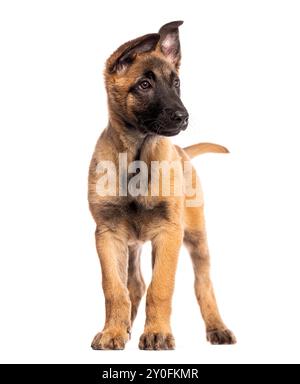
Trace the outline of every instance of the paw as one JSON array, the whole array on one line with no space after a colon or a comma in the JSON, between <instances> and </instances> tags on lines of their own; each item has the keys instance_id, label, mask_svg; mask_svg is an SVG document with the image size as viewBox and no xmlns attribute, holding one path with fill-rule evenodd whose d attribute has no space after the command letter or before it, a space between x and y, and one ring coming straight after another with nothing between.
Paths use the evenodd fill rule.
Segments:
<instances>
[{"instance_id":1,"label":"paw","mask_svg":"<svg viewBox=\"0 0 300 384\"><path fill-rule=\"evenodd\" d=\"M148 333L144 333L140 338L139 344L139 348L142 350L171 350L175 349L175 340L172 334L170 333L154 333L150 332Z\"/></svg>"},{"instance_id":2,"label":"paw","mask_svg":"<svg viewBox=\"0 0 300 384\"><path fill-rule=\"evenodd\" d=\"M123 332L118 331L120 332L105 330L102 332L97 334L94 339L91 345L92 349L97 350L123 350L125 347L125 345L129 338L128 334Z\"/></svg>"},{"instance_id":3,"label":"paw","mask_svg":"<svg viewBox=\"0 0 300 384\"><path fill-rule=\"evenodd\" d=\"M216 330L207 331L207 341L214 345L227 345L236 344L236 339L233 333L229 330L228 329L224 330L220 330L216 329Z\"/></svg>"}]
</instances>

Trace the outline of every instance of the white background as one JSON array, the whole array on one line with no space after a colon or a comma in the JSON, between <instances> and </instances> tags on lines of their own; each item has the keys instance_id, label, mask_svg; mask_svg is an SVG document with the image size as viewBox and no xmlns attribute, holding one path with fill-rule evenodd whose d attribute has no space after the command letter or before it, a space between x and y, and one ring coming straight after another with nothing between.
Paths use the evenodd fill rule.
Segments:
<instances>
[{"instance_id":1,"label":"white background","mask_svg":"<svg viewBox=\"0 0 300 384\"><path fill-rule=\"evenodd\" d=\"M299 306L300 274L299 198L300 62L300 6L298 1L240 1L97 1L18 1L9 0L0 2L0 164L1 186L0 213L1 238L0 245L0 362L90 362L94 363L143 362L227 363L236 362L300 362ZM100 280L100 269L94 245L94 224L87 206L87 177L89 161L98 136L107 123L106 98L102 75L105 58L122 43L143 34L157 31L162 24L179 19L186 21L181 30L183 58L181 75L183 99L191 115L190 128L173 141L185 145L201 141L212 141L228 146L231 155L206 155L194 161L200 175L205 195L208 233L212 259L212 273L220 308L225 321L239 339L236 346L211 346L206 343L204 328L193 291L193 273L186 250L181 253L174 298L172 324L177 343L177 351L161 352L138 351L137 344L144 324L144 301L133 329L133 335L124 352L95 352L90 349L90 341L103 325L104 306ZM143 255L143 268L147 283L150 278L150 250L147 246Z\"/></svg>"}]
</instances>

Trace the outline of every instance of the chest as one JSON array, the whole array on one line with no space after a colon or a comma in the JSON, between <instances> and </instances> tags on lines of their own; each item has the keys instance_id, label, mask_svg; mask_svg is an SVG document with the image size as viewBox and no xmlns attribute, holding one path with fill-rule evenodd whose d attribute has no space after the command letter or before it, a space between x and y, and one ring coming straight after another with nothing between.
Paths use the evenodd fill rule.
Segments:
<instances>
[{"instance_id":1,"label":"chest","mask_svg":"<svg viewBox=\"0 0 300 384\"><path fill-rule=\"evenodd\" d=\"M138 199L121 198L114 202L105 202L98 207L98 216L100 221L111 227L116 228L120 226L124 227L131 237L137 239L147 241L147 234L152 230L170 220L171 208L168 202L164 200L154 202L150 205L143 202Z\"/></svg>"}]
</instances>

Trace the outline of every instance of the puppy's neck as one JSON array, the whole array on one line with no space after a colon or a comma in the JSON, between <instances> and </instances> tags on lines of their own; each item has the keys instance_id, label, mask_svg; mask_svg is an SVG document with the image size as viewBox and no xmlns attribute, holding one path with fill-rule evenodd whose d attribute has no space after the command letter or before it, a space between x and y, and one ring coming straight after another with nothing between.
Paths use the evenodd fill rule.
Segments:
<instances>
[{"instance_id":1,"label":"puppy's neck","mask_svg":"<svg viewBox=\"0 0 300 384\"><path fill-rule=\"evenodd\" d=\"M108 128L107 129L110 137L114 144L115 148L118 153L122 153L126 152L130 161L139 160L140 154L144 143L150 139L151 141L151 137L136 130L136 129L125 126L125 124L118 119L111 116L109 120Z\"/></svg>"}]
</instances>

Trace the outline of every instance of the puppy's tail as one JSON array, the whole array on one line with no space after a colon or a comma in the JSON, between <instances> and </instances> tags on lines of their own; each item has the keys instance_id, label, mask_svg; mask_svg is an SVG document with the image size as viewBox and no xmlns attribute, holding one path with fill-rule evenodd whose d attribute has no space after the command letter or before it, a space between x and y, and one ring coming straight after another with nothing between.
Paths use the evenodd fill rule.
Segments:
<instances>
[{"instance_id":1,"label":"puppy's tail","mask_svg":"<svg viewBox=\"0 0 300 384\"><path fill-rule=\"evenodd\" d=\"M196 156L206 153L229 153L229 150L225 147L217 144L209 143L201 143L193 145L183 148L183 149L187 155L191 158L193 158Z\"/></svg>"}]
</instances>

